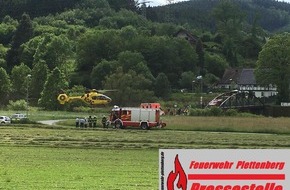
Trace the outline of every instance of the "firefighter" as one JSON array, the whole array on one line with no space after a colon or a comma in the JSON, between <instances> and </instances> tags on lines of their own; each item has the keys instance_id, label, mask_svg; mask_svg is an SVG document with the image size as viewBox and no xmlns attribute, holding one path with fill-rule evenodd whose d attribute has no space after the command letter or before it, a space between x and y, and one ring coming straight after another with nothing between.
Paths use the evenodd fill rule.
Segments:
<instances>
[{"instance_id":1,"label":"firefighter","mask_svg":"<svg viewBox=\"0 0 290 190\"><path fill-rule=\"evenodd\" d=\"M85 119L81 118L82 119L79 119L80 124L80 128L83 128L85 124Z\"/></svg>"},{"instance_id":2,"label":"firefighter","mask_svg":"<svg viewBox=\"0 0 290 190\"><path fill-rule=\"evenodd\" d=\"M96 128L97 126L96 127L97 119L95 115L93 118L93 127Z\"/></svg>"},{"instance_id":3,"label":"firefighter","mask_svg":"<svg viewBox=\"0 0 290 190\"><path fill-rule=\"evenodd\" d=\"M79 127L80 125L80 120L77 116L76 120L76 124L75 122L76 127Z\"/></svg>"},{"instance_id":4,"label":"firefighter","mask_svg":"<svg viewBox=\"0 0 290 190\"><path fill-rule=\"evenodd\" d=\"M104 129L105 127L108 128L107 121L107 120L106 116L103 116L102 119L102 124Z\"/></svg>"},{"instance_id":5,"label":"firefighter","mask_svg":"<svg viewBox=\"0 0 290 190\"><path fill-rule=\"evenodd\" d=\"M91 116L89 116L88 121L89 128L93 127L92 126L93 121Z\"/></svg>"},{"instance_id":6,"label":"firefighter","mask_svg":"<svg viewBox=\"0 0 290 190\"><path fill-rule=\"evenodd\" d=\"M84 121L84 127L87 128L88 124L88 120L85 116Z\"/></svg>"}]
</instances>

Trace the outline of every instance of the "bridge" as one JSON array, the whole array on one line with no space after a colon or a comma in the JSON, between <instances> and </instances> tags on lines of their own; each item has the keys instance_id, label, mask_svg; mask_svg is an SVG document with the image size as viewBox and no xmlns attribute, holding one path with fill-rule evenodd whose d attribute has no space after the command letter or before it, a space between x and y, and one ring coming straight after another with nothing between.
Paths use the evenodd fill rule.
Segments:
<instances>
[{"instance_id":1,"label":"bridge","mask_svg":"<svg viewBox=\"0 0 290 190\"><path fill-rule=\"evenodd\" d=\"M236 109L240 111L247 111L256 113L260 113L263 111L264 107L264 103L254 95L254 93L250 91L243 91L233 90L235 91L226 92L219 95L209 102L207 106L205 107L210 107L215 106L224 109Z\"/></svg>"}]
</instances>

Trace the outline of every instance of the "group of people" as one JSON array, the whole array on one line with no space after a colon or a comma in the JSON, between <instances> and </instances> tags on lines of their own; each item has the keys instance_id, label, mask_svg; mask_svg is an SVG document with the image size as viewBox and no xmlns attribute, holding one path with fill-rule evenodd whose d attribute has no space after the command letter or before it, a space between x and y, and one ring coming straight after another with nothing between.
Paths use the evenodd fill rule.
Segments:
<instances>
[{"instance_id":1,"label":"group of people","mask_svg":"<svg viewBox=\"0 0 290 190\"><path fill-rule=\"evenodd\" d=\"M96 128L97 126L97 118L95 115L94 117L90 116L88 118L84 117L86 118L81 118L77 117L75 123L76 127L85 128ZM103 128L108 128L109 124L109 119L108 121L107 117L103 116L101 121L102 123Z\"/></svg>"}]
</instances>

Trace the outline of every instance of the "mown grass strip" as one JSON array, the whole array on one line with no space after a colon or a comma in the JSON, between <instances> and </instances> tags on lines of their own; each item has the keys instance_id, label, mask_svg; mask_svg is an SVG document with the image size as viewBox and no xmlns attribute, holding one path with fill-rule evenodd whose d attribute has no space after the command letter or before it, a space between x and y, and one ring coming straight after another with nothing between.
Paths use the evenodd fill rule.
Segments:
<instances>
[{"instance_id":1,"label":"mown grass strip","mask_svg":"<svg viewBox=\"0 0 290 190\"><path fill-rule=\"evenodd\" d=\"M205 147L218 148L254 148L258 147L263 148L281 148L290 147L290 139L289 135L283 134L278 135L276 134L252 133L211 132L201 131L187 131L159 130L147 130L149 131L127 129L123 130L107 129L83 129L83 130L72 128L58 129L35 128L27 127L20 130L16 127L10 127L4 127L0 129L0 144L12 145L56 147L87 148L113 148L133 149L137 148L144 149L173 148L178 147L195 148L199 146L205 148Z\"/></svg>"},{"instance_id":2,"label":"mown grass strip","mask_svg":"<svg viewBox=\"0 0 290 190\"><path fill-rule=\"evenodd\" d=\"M56 148L34 147L0 147L1 156L0 163L0 185L1 189L8 189L29 190L40 189L44 190L63 189L96 189L113 190L111 189L132 190L139 189L144 190L157 189L158 183L158 150L118 150L96 149L78 149Z\"/></svg>"}]
</instances>

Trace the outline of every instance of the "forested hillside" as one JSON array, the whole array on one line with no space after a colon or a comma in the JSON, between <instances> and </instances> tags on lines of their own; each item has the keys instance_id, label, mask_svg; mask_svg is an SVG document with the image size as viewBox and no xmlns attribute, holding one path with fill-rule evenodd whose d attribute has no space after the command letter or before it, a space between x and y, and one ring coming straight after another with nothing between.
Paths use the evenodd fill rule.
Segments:
<instances>
[{"instance_id":1,"label":"forested hillside","mask_svg":"<svg viewBox=\"0 0 290 190\"><path fill-rule=\"evenodd\" d=\"M60 107L56 99L57 95L61 89L67 90L72 88L74 92L82 91L86 88L105 89L113 89L118 90L110 95L117 105L137 105L141 102L154 101L159 98L166 100L174 90L185 89L191 89L193 80L202 75L204 88L208 90L218 82L227 67L255 67L258 56L268 38L277 32L289 30L289 4L268 0L231 1L227 0L196 0L159 7L149 7L145 9L133 0L24 0L12 0L8 1L0 0L0 83L0 106L6 106L10 100L30 99L33 104L48 109L56 109ZM191 43L187 40L176 36L179 31L185 31L195 38L195 43Z\"/></svg>"},{"instance_id":2,"label":"forested hillside","mask_svg":"<svg viewBox=\"0 0 290 190\"><path fill-rule=\"evenodd\" d=\"M153 8L148 8L147 18L154 21L160 22L168 20L177 24L186 24L194 28L202 29L212 31L216 31L216 27L213 15L211 14L214 8L219 4L220 0L191 0L191 1ZM279 2L275 0L237 0L233 2L235 2L243 13L247 24L252 25L256 22L260 26L264 29L270 32L285 31L290 31L290 4L285 2Z\"/></svg>"}]
</instances>

